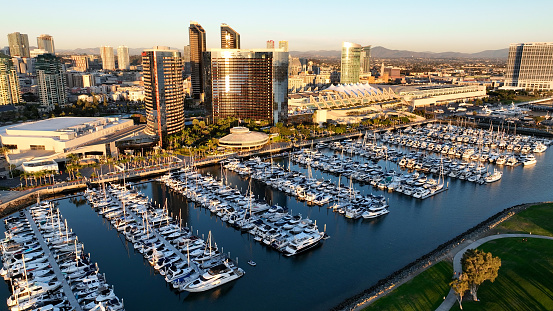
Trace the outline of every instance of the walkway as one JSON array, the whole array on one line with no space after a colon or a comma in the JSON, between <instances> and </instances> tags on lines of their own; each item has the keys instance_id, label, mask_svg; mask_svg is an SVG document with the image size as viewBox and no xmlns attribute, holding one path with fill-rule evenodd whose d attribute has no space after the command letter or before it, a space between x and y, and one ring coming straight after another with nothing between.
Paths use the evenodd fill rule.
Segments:
<instances>
[{"instance_id":1,"label":"walkway","mask_svg":"<svg viewBox=\"0 0 553 311\"><path fill-rule=\"evenodd\" d=\"M465 252L470 249L474 249L478 247L487 242L498 239L505 238L535 238L553 240L553 237L547 236L536 235L526 234L499 234L485 237L474 242L464 248L460 251L454 256L453 265L455 275L462 273L462 267L461 260ZM455 294L452 289L451 289L447 297L442 303L436 310L439 311L449 311L454 305L457 301Z\"/></svg>"},{"instance_id":2,"label":"walkway","mask_svg":"<svg viewBox=\"0 0 553 311\"><path fill-rule=\"evenodd\" d=\"M186 256L180 251L177 249L170 243L160 234L159 234L155 228L151 228L154 230L151 230L158 239L160 241L164 244L166 248L170 250L180 258L183 262L187 262L188 260ZM143 220L142 218L132 211L131 210L127 208L125 212L131 215L135 220L137 224L141 224ZM120 206L122 205L121 201L110 194L109 195L114 201L119 202Z\"/></svg>"},{"instance_id":3,"label":"walkway","mask_svg":"<svg viewBox=\"0 0 553 311\"><path fill-rule=\"evenodd\" d=\"M58 263L54 259L47 244L45 242L43 237L41 233L38 229L34 220L28 210L25 210L24 212L34 233L38 240L41 246L48 258L48 260L55 274L57 279L61 282L64 293L71 305L74 310L82 310L75 297L69 285L63 275L60 269Z\"/></svg>"}]
</instances>

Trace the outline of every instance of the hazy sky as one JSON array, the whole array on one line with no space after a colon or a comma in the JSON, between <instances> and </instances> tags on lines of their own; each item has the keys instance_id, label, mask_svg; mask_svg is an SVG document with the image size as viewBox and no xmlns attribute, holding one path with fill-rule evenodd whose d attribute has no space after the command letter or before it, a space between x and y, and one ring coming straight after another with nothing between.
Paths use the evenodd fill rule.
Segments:
<instances>
[{"instance_id":1,"label":"hazy sky","mask_svg":"<svg viewBox=\"0 0 553 311\"><path fill-rule=\"evenodd\" d=\"M220 23L227 23L241 34L242 48L264 48L267 40L288 40L290 50L339 50L342 41L349 41L364 45L381 46L392 49L441 52L448 51L469 52L505 48L511 43L545 41L553 41L553 0L542 0L515 1L509 0L417 1L407 0L385 1L356 0L340 1L237 0L231 1L182 0L178 1L159 0L71 1L64 0L44 1L27 0L23 3L18 1L3 1L0 23L0 46L8 46L7 34L16 31L28 34L31 47L36 45L36 37L43 33L53 35L56 49L90 48L104 45L138 47L148 47L162 45L181 48L188 43L188 25L191 20L199 22L207 32L207 48L219 48Z\"/></svg>"}]
</instances>

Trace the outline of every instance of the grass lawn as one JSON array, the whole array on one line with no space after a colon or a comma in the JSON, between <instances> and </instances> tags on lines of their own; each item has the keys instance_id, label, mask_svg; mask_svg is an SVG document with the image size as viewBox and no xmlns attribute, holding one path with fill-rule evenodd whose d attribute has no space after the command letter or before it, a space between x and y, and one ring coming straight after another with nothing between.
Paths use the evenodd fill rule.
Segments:
<instances>
[{"instance_id":1,"label":"grass lawn","mask_svg":"<svg viewBox=\"0 0 553 311\"><path fill-rule=\"evenodd\" d=\"M447 296L449 289L448 283L451 281L453 268L451 263L443 261L434 265L406 283L397 288L387 295L379 299L375 302L363 310L378 310L434 310L443 302L443 297Z\"/></svg>"},{"instance_id":2,"label":"grass lawn","mask_svg":"<svg viewBox=\"0 0 553 311\"><path fill-rule=\"evenodd\" d=\"M500 233L529 233L541 235L553 236L553 203L548 203L542 204L535 205L515 215L505 222L497 226L494 230Z\"/></svg>"},{"instance_id":3,"label":"grass lawn","mask_svg":"<svg viewBox=\"0 0 553 311\"><path fill-rule=\"evenodd\" d=\"M478 291L479 302L463 301L463 310L529 310L553 310L553 241L549 240L535 239L528 238L526 242L519 238L507 238L488 242L480 247L483 251L490 252L495 256L501 257L502 263L498 277L493 284L488 281L482 284ZM457 302L451 310L460 310Z\"/></svg>"}]
</instances>

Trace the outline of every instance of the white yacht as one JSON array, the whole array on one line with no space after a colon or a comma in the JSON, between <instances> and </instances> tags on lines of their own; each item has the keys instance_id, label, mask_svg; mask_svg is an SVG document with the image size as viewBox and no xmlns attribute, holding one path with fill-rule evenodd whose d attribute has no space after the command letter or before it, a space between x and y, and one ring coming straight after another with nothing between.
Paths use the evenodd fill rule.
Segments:
<instances>
[{"instance_id":1,"label":"white yacht","mask_svg":"<svg viewBox=\"0 0 553 311\"><path fill-rule=\"evenodd\" d=\"M224 262L214 267L213 267L203 274L196 280L184 286L182 289L189 292L200 292L209 290L239 278L246 273L240 268L235 267L232 263L228 262Z\"/></svg>"},{"instance_id":2,"label":"white yacht","mask_svg":"<svg viewBox=\"0 0 553 311\"><path fill-rule=\"evenodd\" d=\"M320 241L324 235L324 233L318 232L310 234L303 232L294 236L293 240L287 245L283 252L285 256L292 256L298 254L316 246Z\"/></svg>"},{"instance_id":3,"label":"white yacht","mask_svg":"<svg viewBox=\"0 0 553 311\"><path fill-rule=\"evenodd\" d=\"M385 206L380 206L376 207L371 207L366 211L362 214L362 217L366 219L369 219L378 217L386 214L390 212L389 211Z\"/></svg>"},{"instance_id":4,"label":"white yacht","mask_svg":"<svg viewBox=\"0 0 553 311\"><path fill-rule=\"evenodd\" d=\"M528 166L535 165L537 163L536 159L533 154L528 154L522 161L524 166Z\"/></svg>"},{"instance_id":5,"label":"white yacht","mask_svg":"<svg viewBox=\"0 0 553 311\"><path fill-rule=\"evenodd\" d=\"M493 170L495 171L491 174L488 174L485 178L485 180L487 183L491 183L500 180L502 177L502 172L496 169Z\"/></svg>"}]
</instances>

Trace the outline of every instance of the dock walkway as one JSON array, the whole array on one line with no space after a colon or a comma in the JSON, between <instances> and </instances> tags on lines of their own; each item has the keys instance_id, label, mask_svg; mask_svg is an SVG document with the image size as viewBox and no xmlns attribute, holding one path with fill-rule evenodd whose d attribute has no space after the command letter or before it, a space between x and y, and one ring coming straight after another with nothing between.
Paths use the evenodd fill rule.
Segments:
<instances>
[{"instance_id":1,"label":"dock walkway","mask_svg":"<svg viewBox=\"0 0 553 311\"><path fill-rule=\"evenodd\" d=\"M188 261L187 257L180 251L177 249L170 243L160 234L156 230L152 230L152 231L157 238L164 244L166 248L172 251L182 260L186 262ZM129 209L125 209L125 211L133 217L138 224L142 223L142 218L135 213ZM121 201L110 194L108 195L121 206Z\"/></svg>"},{"instance_id":2,"label":"dock walkway","mask_svg":"<svg viewBox=\"0 0 553 311\"><path fill-rule=\"evenodd\" d=\"M44 239L29 211L25 210L24 212L28 220L30 225L34 232L40 244L48 258L48 260L55 274L57 279L61 282L64 293L71 305L74 310L83 311L77 300L74 294L62 273L57 262L54 259L51 253L49 248Z\"/></svg>"}]
</instances>

